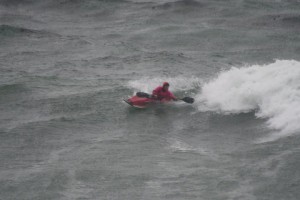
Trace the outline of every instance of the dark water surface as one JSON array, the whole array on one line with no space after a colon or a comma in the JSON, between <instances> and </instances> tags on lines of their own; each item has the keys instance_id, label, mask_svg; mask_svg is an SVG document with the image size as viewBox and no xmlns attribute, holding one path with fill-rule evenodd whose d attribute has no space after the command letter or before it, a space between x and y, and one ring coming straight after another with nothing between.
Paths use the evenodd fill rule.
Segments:
<instances>
[{"instance_id":1,"label":"dark water surface","mask_svg":"<svg viewBox=\"0 0 300 200\"><path fill-rule=\"evenodd\" d=\"M150 0L93 0L89 1L57 0L36 1L30 0L0 0L0 200L21 199L27 200L44 199L159 200L167 199L180 200L202 199L207 200L296 200L300 199L300 36L300 2L296 0L241 0L237 1L203 0L156 1ZM195 97L196 102L192 105L179 102L156 106L141 110L129 107L121 100L137 91L149 92L164 81L169 81L174 95Z\"/></svg>"}]
</instances>

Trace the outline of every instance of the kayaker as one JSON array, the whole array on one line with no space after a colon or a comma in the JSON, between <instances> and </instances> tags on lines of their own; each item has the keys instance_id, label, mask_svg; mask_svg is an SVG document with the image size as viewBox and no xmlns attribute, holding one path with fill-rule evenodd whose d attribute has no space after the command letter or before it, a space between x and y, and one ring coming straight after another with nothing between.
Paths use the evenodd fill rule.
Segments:
<instances>
[{"instance_id":1,"label":"kayaker","mask_svg":"<svg viewBox=\"0 0 300 200\"><path fill-rule=\"evenodd\" d=\"M168 82L164 82L162 86L158 86L157 88L153 90L152 94L152 98L159 100L168 101L172 100L177 101L177 99L173 94L173 93L169 91L169 84Z\"/></svg>"}]
</instances>

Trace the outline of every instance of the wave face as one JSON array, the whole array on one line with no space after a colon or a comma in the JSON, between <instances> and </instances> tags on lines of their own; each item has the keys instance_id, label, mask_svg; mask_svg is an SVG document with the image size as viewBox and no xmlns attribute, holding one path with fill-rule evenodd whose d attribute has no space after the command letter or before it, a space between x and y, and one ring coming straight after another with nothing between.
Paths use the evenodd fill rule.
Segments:
<instances>
[{"instance_id":1,"label":"wave face","mask_svg":"<svg viewBox=\"0 0 300 200\"><path fill-rule=\"evenodd\" d=\"M288 134L296 132L300 130L300 62L292 60L277 60L276 62L266 65L255 65L247 67L238 68L234 67L228 71L220 73L217 78L205 84L202 88L202 92L196 97L200 111L214 111L227 114L236 113L255 112L255 115L260 118L268 118L267 122L270 128L279 130L283 133Z\"/></svg>"}]
</instances>

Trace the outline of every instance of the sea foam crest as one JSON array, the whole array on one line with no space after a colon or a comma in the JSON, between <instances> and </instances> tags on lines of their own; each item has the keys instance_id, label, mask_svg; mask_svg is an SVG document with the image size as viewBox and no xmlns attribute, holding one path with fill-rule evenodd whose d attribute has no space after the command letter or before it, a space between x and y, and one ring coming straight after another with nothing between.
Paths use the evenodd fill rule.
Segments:
<instances>
[{"instance_id":1,"label":"sea foam crest","mask_svg":"<svg viewBox=\"0 0 300 200\"><path fill-rule=\"evenodd\" d=\"M256 116L260 118L266 118L270 128L279 130L282 134L290 134L300 131L300 62L293 60L278 60L273 63L266 65L256 65L239 68L233 67L228 71L220 73L217 78L203 85L201 93L196 96L196 101L198 108L202 111L214 111L227 114L232 113L255 112Z\"/></svg>"}]
</instances>

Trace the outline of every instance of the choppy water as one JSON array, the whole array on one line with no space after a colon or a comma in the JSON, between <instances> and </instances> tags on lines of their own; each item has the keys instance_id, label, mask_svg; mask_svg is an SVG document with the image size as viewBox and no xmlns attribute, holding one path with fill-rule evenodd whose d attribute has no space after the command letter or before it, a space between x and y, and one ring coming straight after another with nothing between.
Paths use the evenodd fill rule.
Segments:
<instances>
[{"instance_id":1,"label":"choppy water","mask_svg":"<svg viewBox=\"0 0 300 200\"><path fill-rule=\"evenodd\" d=\"M296 200L300 198L300 41L300 2L296 0L241 0L237 1L173 0L156 1L150 0L92 0L88 1L58 0L35 1L29 0L1 0L0 6L0 199L86 199L119 200L190 199ZM121 100L137 91L149 92L164 81L170 81L170 89L178 96L192 96L197 101L192 105L181 102L140 110L132 109Z\"/></svg>"}]
</instances>

